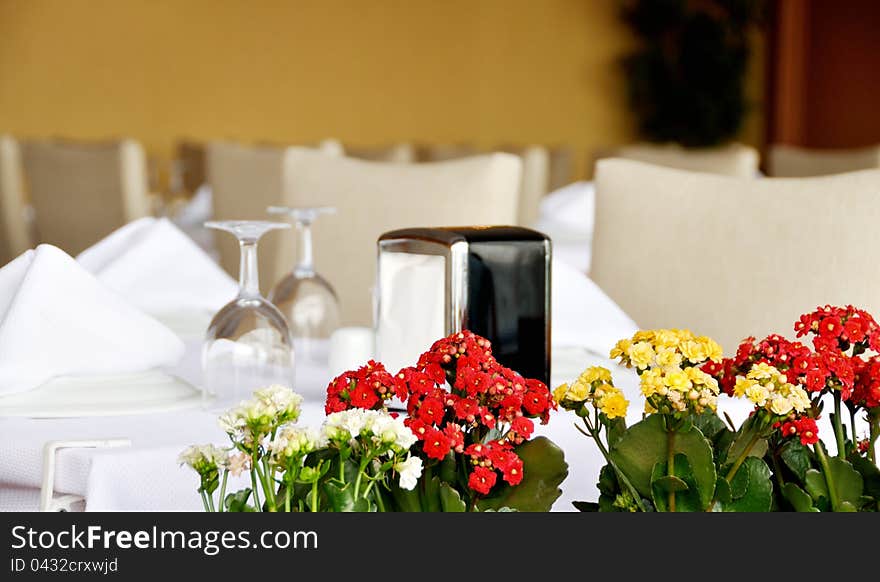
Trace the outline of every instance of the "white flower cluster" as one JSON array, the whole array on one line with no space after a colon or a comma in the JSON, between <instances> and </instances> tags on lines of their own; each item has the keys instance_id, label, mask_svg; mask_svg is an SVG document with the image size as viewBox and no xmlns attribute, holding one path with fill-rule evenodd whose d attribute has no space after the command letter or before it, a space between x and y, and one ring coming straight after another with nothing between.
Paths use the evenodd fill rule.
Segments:
<instances>
[{"instance_id":1,"label":"white flower cluster","mask_svg":"<svg viewBox=\"0 0 880 582\"><path fill-rule=\"evenodd\" d=\"M328 440L322 432L310 427L303 428L288 425L281 428L269 446L270 451L274 462L279 465L285 465L288 460L302 457L327 446Z\"/></svg>"},{"instance_id":2,"label":"white flower cluster","mask_svg":"<svg viewBox=\"0 0 880 582\"><path fill-rule=\"evenodd\" d=\"M254 392L254 397L239 404L221 415L218 421L219 426L236 441L250 444L258 441L275 429L286 423L296 421L300 414L302 397L285 386L273 385Z\"/></svg>"},{"instance_id":3,"label":"white flower cluster","mask_svg":"<svg viewBox=\"0 0 880 582\"><path fill-rule=\"evenodd\" d=\"M328 440L340 442L348 441L360 437L371 438L373 444L389 446L397 452L407 450L418 440L411 430L403 423L402 419L395 418L386 412L382 411L358 409L352 409L328 415L323 425L323 432Z\"/></svg>"},{"instance_id":4,"label":"white flower cluster","mask_svg":"<svg viewBox=\"0 0 880 582\"><path fill-rule=\"evenodd\" d=\"M229 454L227 450L212 444L194 445L188 447L178 455L178 462L182 465L186 465L190 467L200 474L210 471L226 467L229 458Z\"/></svg>"}]
</instances>

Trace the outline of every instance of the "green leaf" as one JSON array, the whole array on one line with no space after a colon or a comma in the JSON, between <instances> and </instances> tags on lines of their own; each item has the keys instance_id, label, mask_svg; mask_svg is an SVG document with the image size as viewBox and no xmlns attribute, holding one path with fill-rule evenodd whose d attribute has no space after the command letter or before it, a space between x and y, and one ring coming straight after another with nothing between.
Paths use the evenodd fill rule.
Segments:
<instances>
[{"instance_id":1,"label":"green leaf","mask_svg":"<svg viewBox=\"0 0 880 582\"><path fill-rule=\"evenodd\" d=\"M398 484L393 484L390 491L395 505L394 510L401 512L421 512L422 508L421 504L419 488L418 486L411 490L407 490L400 488Z\"/></svg>"},{"instance_id":2,"label":"green leaf","mask_svg":"<svg viewBox=\"0 0 880 582\"><path fill-rule=\"evenodd\" d=\"M466 512L467 508L466 504L462 499L458 491L454 490L448 483L441 483L439 489L441 506L443 512Z\"/></svg>"},{"instance_id":3,"label":"green leaf","mask_svg":"<svg viewBox=\"0 0 880 582\"><path fill-rule=\"evenodd\" d=\"M871 497L875 500L880 500L880 468L869 460L858 455L851 455L849 460L855 470L856 470L862 475L864 486L864 494Z\"/></svg>"},{"instance_id":4,"label":"green leaf","mask_svg":"<svg viewBox=\"0 0 880 582\"><path fill-rule=\"evenodd\" d=\"M652 482L652 472L656 463L665 463L667 458L667 434L663 427L663 415L655 414L630 427L614 448L610 452L611 459L643 497L653 498ZM673 445L673 453L686 455L691 470L702 508L708 507L713 497L716 478L716 473L711 446L709 442L698 429L694 428L685 433L677 433Z\"/></svg>"},{"instance_id":5,"label":"green leaf","mask_svg":"<svg viewBox=\"0 0 880 582\"><path fill-rule=\"evenodd\" d=\"M726 464L735 462L747 449L751 445L748 456L762 458L766 453L768 449L767 438L760 438L752 445L752 440L760 433L761 429L756 426L755 418L758 417L753 416L743 423L726 452L723 463Z\"/></svg>"},{"instance_id":6,"label":"green leaf","mask_svg":"<svg viewBox=\"0 0 880 582\"><path fill-rule=\"evenodd\" d=\"M738 496L734 493L731 502L721 504L723 512L769 512L771 507L773 496L773 487L770 470L762 459L750 456L744 461L733 478L730 489L735 492L744 488L737 481L746 481L747 485L742 495Z\"/></svg>"},{"instance_id":7,"label":"green leaf","mask_svg":"<svg viewBox=\"0 0 880 582\"><path fill-rule=\"evenodd\" d=\"M607 431L607 439L610 447L614 447L620 439L625 434L627 427L625 419L623 418L608 419L602 415L603 421L605 423Z\"/></svg>"},{"instance_id":8,"label":"green leaf","mask_svg":"<svg viewBox=\"0 0 880 582\"><path fill-rule=\"evenodd\" d=\"M600 469L597 487L601 494L607 495L613 498L620 490L619 484L613 466L606 464Z\"/></svg>"},{"instance_id":9,"label":"green leaf","mask_svg":"<svg viewBox=\"0 0 880 582\"><path fill-rule=\"evenodd\" d=\"M440 496L440 481L439 477L435 476L427 478L423 476L421 482L424 487L421 497L421 507L423 512L439 512L442 510Z\"/></svg>"},{"instance_id":10,"label":"green leaf","mask_svg":"<svg viewBox=\"0 0 880 582\"><path fill-rule=\"evenodd\" d=\"M674 491L675 497L676 512L698 512L705 508L701 502L694 475L687 457L682 454L676 454L674 460L674 476L669 476L666 463L656 463L652 473L652 482L653 502L658 511L664 512L669 510L669 493Z\"/></svg>"},{"instance_id":11,"label":"green leaf","mask_svg":"<svg viewBox=\"0 0 880 582\"><path fill-rule=\"evenodd\" d=\"M563 451L555 443L543 436L539 436L516 447L515 450L523 461L523 480L517 485L512 487L506 484L499 488L499 492L477 502L478 510L497 509L505 506L522 512L547 512L562 492L559 487L568 474L568 465L565 461Z\"/></svg>"},{"instance_id":12,"label":"green leaf","mask_svg":"<svg viewBox=\"0 0 880 582\"><path fill-rule=\"evenodd\" d=\"M842 505L845 501L855 507L860 506L863 489L863 480L861 474L853 468L852 464L845 460L837 457L831 457L828 461L829 467L837 493L838 499ZM839 507L840 511L844 511L843 507Z\"/></svg>"},{"instance_id":13,"label":"green leaf","mask_svg":"<svg viewBox=\"0 0 880 582\"><path fill-rule=\"evenodd\" d=\"M814 469L810 469L805 472L804 483L806 491L815 502L818 502L822 499L828 500L829 496L825 479L822 473Z\"/></svg>"},{"instance_id":14,"label":"green leaf","mask_svg":"<svg viewBox=\"0 0 880 582\"><path fill-rule=\"evenodd\" d=\"M719 436L721 432L727 430L725 423L718 417L716 413L708 411L694 417L694 424L703 434L708 440L713 441Z\"/></svg>"},{"instance_id":15,"label":"green leaf","mask_svg":"<svg viewBox=\"0 0 880 582\"><path fill-rule=\"evenodd\" d=\"M732 493L730 485L724 477L720 476L716 479L715 498L719 503L729 503L732 499Z\"/></svg>"},{"instance_id":16,"label":"green leaf","mask_svg":"<svg viewBox=\"0 0 880 582\"><path fill-rule=\"evenodd\" d=\"M594 502L578 501L571 502L575 508L582 512L600 512L600 507L598 503Z\"/></svg>"},{"instance_id":17,"label":"green leaf","mask_svg":"<svg viewBox=\"0 0 880 582\"><path fill-rule=\"evenodd\" d=\"M838 511L841 512L857 512L858 510L856 505L848 501L844 501L839 504Z\"/></svg>"},{"instance_id":18,"label":"green leaf","mask_svg":"<svg viewBox=\"0 0 880 582\"><path fill-rule=\"evenodd\" d=\"M783 462L798 478L803 483L806 471L812 467L810 452L808 448L800 443L800 441L794 439L790 439L782 448L780 455Z\"/></svg>"},{"instance_id":19,"label":"green leaf","mask_svg":"<svg viewBox=\"0 0 880 582\"><path fill-rule=\"evenodd\" d=\"M354 485L350 483L343 483L337 479L331 479L323 482L323 488L328 500L329 506L334 512L364 512L375 511L375 506L371 501L363 498L354 499Z\"/></svg>"},{"instance_id":20,"label":"green leaf","mask_svg":"<svg viewBox=\"0 0 880 582\"><path fill-rule=\"evenodd\" d=\"M787 482L782 488L782 493L785 498L797 512L819 512L819 510L813 506L813 500L805 491L792 482Z\"/></svg>"},{"instance_id":21,"label":"green leaf","mask_svg":"<svg viewBox=\"0 0 880 582\"><path fill-rule=\"evenodd\" d=\"M246 488L234 493L228 494L223 502L227 512L255 512L256 508L246 503L247 502L252 492L251 488Z\"/></svg>"}]
</instances>

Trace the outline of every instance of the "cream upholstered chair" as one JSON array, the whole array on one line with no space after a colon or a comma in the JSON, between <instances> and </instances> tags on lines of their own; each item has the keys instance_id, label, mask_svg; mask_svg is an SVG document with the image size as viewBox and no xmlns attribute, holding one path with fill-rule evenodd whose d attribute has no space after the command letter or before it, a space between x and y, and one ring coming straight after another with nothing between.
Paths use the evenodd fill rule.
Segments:
<instances>
[{"instance_id":1,"label":"cream upholstered chair","mask_svg":"<svg viewBox=\"0 0 880 582\"><path fill-rule=\"evenodd\" d=\"M621 159L599 161L596 178L596 217L591 276L642 328L665 327L689 328L717 339L730 355L742 338L752 335L760 338L773 331L794 338L793 325L799 315L825 304L851 304L880 313L880 251L880 169L815 178L749 180L669 169Z\"/></svg>"},{"instance_id":2,"label":"cream upholstered chair","mask_svg":"<svg viewBox=\"0 0 880 582\"><path fill-rule=\"evenodd\" d=\"M868 169L880 168L880 145L871 147L851 149L811 149L785 145L772 145L768 151L768 174L775 177L803 177L833 174Z\"/></svg>"},{"instance_id":3,"label":"cream upholstered chair","mask_svg":"<svg viewBox=\"0 0 880 582\"><path fill-rule=\"evenodd\" d=\"M381 162L398 163L412 163L416 161L416 151L414 146L409 143L400 143L388 146L360 147L348 145L344 147L344 155L364 160Z\"/></svg>"},{"instance_id":4,"label":"cream upholstered chair","mask_svg":"<svg viewBox=\"0 0 880 582\"><path fill-rule=\"evenodd\" d=\"M493 154L453 161L428 164L395 164L370 162L348 158L334 158L308 151L291 151L286 173L285 204L295 206L329 205L337 208L337 214L324 217L314 227L316 270L327 278L339 294L344 324L372 324L372 303L371 288L374 284L378 237L384 232L399 228L429 226L504 225L516 222L521 162L517 157L507 154ZM279 268L289 269L293 262L293 244L282 246Z\"/></svg>"},{"instance_id":5,"label":"cream upholstered chair","mask_svg":"<svg viewBox=\"0 0 880 582\"><path fill-rule=\"evenodd\" d=\"M149 215L151 205L149 196L145 152L137 141L126 139L121 141L101 142L34 141L23 144L22 152L28 193L35 212L36 229L38 242L51 243L74 255L129 221Z\"/></svg>"},{"instance_id":6,"label":"cream upholstered chair","mask_svg":"<svg viewBox=\"0 0 880 582\"><path fill-rule=\"evenodd\" d=\"M564 146L559 147L554 147L549 149L549 178L547 188L547 192L552 192L565 186L573 182L575 173L574 164L574 153L571 147Z\"/></svg>"},{"instance_id":7,"label":"cream upholstered chair","mask_svg":"<svg viewBox=\"0 0 880 582\"><path fill-rule=\"evenodd\" d=\"M23 252L32 247L29 222L26 215L26 208L23 185L20 147L15 139L7 135L0 135L0 267Z\"/></svg>"},{"instance_id":8,"label":"cream upholstered chair","mask_svg":"<svg viewBox=\"0 0 880 582\"><path fill-rule=\"evenodd\" d=\"M706 148L684 148L676 144L661 144L637 143L614 148L597 154L596 159L608 157L624 158L684 170L750 178L758 176L760 157L756 149L742 144L734 143L718 147Z\"/></svg>"}]
</instances>

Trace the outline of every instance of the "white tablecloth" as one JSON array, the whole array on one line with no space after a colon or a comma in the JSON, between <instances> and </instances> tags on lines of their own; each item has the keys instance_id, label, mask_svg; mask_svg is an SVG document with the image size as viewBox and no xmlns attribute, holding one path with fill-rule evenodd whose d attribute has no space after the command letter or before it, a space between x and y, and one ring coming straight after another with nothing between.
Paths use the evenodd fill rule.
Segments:
<instances>
[{"instance_id":1,"label":"white tablecloth","mask_svg":"<svg viewBox=\"0 0 880 582\"><path fill-rule=\"evenodd\" d=\"M45 441L120 437L131 439L131 447L104 449L63 449L57 453L55 492L85 495L89 511L144 510L201 510L201 501L195 491L197 480L194 473L177 465L176 456L187 445L197 443L226 443L226 437L216 425L216 415L198 409L160 414L58 419L0 418L0 488L8 490L39 488L42 476L42 448ZM569 466L569 475L562 487L563 495L554 506L554 510L572 511L571 500L596 499L595 481L604 462L593 443L574 428L575 415L560 410L553 414L549 424L538 428L537 433L546 435L564 449ZM598 364L613 366L616 381L633 403L630 417L634 421L640 417L640 405L636 375L582 349L558 349L553 361L553 384L570 380L587 365ZM324 416L322 395L328 379L321 370L302 367L299 372L297 389L306 396L300 424L319 425ZM198 381L198 343L189 343L187 357L175 372L192 382Z\"/></svg>"}]
</instances>

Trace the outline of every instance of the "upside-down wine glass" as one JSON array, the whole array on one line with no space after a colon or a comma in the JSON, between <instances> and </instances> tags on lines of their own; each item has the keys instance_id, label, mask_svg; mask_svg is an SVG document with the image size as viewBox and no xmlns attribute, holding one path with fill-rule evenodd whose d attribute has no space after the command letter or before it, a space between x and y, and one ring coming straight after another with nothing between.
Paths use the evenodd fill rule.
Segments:
<instances>
[{"instance_id":1,"label":"upside-down wine glass","mask_svg":"<svg viewBox=\"0 0 880 582\"><path fill-rule=\"evenodd\" d=\"M313 223L319 215L336 213L333 207L301 207L297 208L272 206L266 209L269 213L290 216L294 221L298 230L297 261L292 270L275 285L269 294L269 298L285 316L290 327L298 357L318 365L326 365L328 357L328 341L331 334L340 325L340 311L338 297L330 283L315 270L311 229Z\"/></svg>"},{"instance_id":2,"label":"upside-down wine glass","mask_svg":"<svg viewBox=\"0 0 880 582\"><path fill-rule=\"evenodd\" d=\"M205 387L205 406L209 394L217 398L211 406L216 409L224 408L249 397L255 389L273 384L280 384L292 388L294 380L294 350L289 329L283 315L274 305L260 294L258 269L257 242L269 230L291 227L287 223L260 221L213 221L204 223L206 227L226 231L236 236L240 246L239 295L215 314L207 330L202 359Z\"/></svg>"}]
</instances>

